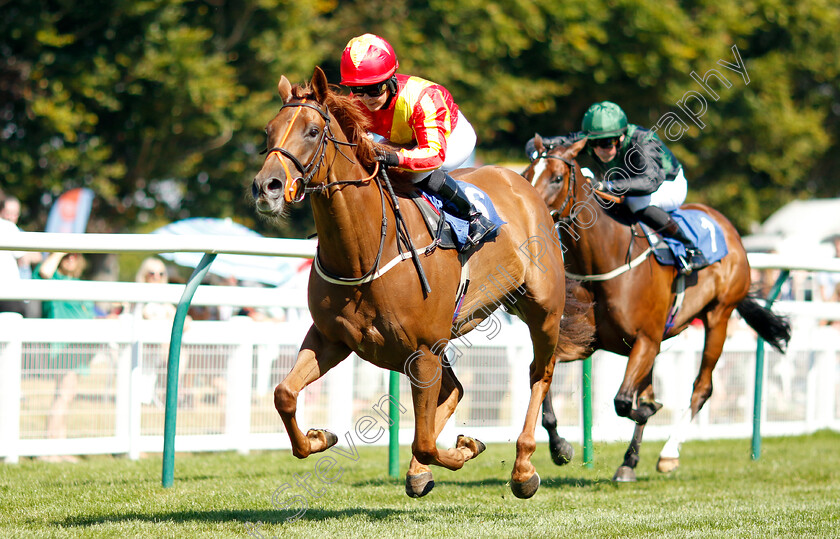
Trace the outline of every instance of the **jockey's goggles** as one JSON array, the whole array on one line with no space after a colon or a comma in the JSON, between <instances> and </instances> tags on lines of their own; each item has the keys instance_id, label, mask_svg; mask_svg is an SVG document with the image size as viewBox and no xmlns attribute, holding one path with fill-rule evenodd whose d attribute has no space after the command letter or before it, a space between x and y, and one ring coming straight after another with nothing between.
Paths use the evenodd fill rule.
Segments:
<instances>
[{"instance_id":1,"label":"jockey's goggles","mask_svg":"<svg viewBox=\"0 0 840 539\"><path fill-rule=\"evenodd\" d=\"M620 141L620 137L610 137L608 138L590 140L589 143L590 145L597 148L611 148L618 145Z\"/></svg>"},{"instance_id":2,"label":"jockey's goggles","mask_svg":"<svg viewBox=\"0 0 840 539\"><path fill-rule=\"evenodd\" d=\"M353 94L360 95L366 95L370 97L377 97L383 94L387 88L386 80L385 81L371 85L363 86L349 86L349 88Z\"/></svg>"}]
</instances>

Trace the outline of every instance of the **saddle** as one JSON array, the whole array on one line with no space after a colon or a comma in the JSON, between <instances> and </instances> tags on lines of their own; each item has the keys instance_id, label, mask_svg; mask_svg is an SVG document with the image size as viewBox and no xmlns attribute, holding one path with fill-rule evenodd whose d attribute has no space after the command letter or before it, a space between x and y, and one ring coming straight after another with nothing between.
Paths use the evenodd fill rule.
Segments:
<instances>
[{"instance_id":1,"label":"saddle","mask_svg":"<svg viewBox=\"0 0 840 539\"><path fill-rule=\"evenodd\" d=\"M446 210L448 203L433 195L416 189L406 195L417 206L431 235L434 239L434 247L445 249L460 249L467 241L469 229L469 222L454 216ZM472 191L470 198L481 213L497 227L482 238L481 243L494 239L498 234L501 226L506 223L499 217L489 196L474 185L463 182L458 182L465 190Z\"/></svg>"},{"instance_id":2,"label":"saddle","mask_svg":"<svg viewBox=\"0 0 840 539\"><path fill-rule=\"evenodd\" d=\"M670 213L688 238L693 240L703 256L694 258L692 262L692 270L701 269L721 260L728 252L724 234L719 224L706 213L698 210L679 209ZM663 265L681 268L679 257L685 256L685 247L680 241L662 236L651 228L637 220L630 209L622 204L615 204L606 209L606 213L625 226L639 225L647 238L657 262Z\"/></svg>"}]
</instances>

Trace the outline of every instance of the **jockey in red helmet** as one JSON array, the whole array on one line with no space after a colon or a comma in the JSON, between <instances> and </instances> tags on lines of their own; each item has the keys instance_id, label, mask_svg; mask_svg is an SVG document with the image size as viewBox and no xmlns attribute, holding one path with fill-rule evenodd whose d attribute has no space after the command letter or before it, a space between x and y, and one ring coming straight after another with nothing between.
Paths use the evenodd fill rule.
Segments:
<instances>
[{"instance_id":1,"label":"jockey in red helmet","mask_svg":"<svg viewBox=\"0 0 840 539\"><path fill-rule=\"evenodd\" d=\"M349 87L355 97L363 104L371 122L371 132L406 148L395 151L382 151L377 159L385 166L396 167L412 173L412 182L425 191L433 193L450 202L457 216L469 222L469 239L464 248L475 246L494 226L474 207L461 187L446 173L459 167L470 157L475 147L476 137L474 130L454 101L451 95L443 86L421 78L396 73L399 63L392 47L384 38L371 34L364 34L350 40L344 50L341 59L341 84Z\"/></svg>"}]
</instances>

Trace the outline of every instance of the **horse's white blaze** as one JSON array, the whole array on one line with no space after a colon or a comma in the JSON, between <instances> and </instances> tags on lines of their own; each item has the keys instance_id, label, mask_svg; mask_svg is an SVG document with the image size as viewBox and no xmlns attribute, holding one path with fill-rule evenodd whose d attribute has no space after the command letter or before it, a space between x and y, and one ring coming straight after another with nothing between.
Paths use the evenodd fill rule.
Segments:
<instances>
[{"instance_id":1,"label":"horse's white blaze","mask_svg":"<svg viewBox=\"0 0 840 539\"><path fill-rule=\"evenodd\" d=\"M535 163L533 171L533 178L531 182L533 186L536 186L536 183L545 169L547 165L547 159L540 159Z\"/></svg>"},{"instance_id":2,"label":"horse's white blaze","mask_svg":"<svg viewBox=\"0 0 840 539\"><path fill-rule=\"evenodd\" d=\"M660 453L660 458L679 458L679 453L681 445L685 439L687 434L687 431L692 420L690 407L683 412L683 413L673 432Z\"/></svg>"}]
</instances>

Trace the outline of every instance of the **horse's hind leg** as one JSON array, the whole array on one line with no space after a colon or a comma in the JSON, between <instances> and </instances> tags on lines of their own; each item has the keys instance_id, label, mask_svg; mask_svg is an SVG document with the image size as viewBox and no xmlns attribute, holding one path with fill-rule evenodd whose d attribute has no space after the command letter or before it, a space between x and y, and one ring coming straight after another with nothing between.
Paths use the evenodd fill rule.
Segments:
<instances>
[{"instance_id":1,"label":"horse's hind leg","mask_svg":"<svg viewBox=\"0 0 840 539\"><path fill-rule=\"evenodd\" d=\"M642 414L644 421L636 423L633 436L624 456L623 464L618 468L612 480L616 482L635 482L636 478L635 469L639 460L640 449L647 420L653 414L647 415ZM642 391L639 398L639 402L648 404L640 404L639 407L652 406L655 408L654 413L662 406L654 401L653 389L652 384L648 384L646 388Z\"/></svg>"},{"instance_id":2,"label":"horse's hind leg","mask_svg":"<svg viewBox=\"0 0 840 539\"><path fill-rule=\"evenodd\" d=\"M636 481L635 468L639 459L639 453L644 427L648 419L660 409L661 405L655 402L652 387L652 371L655 358L659 350L660 341L640 334L636 339L630 352L623 382L614 400L616 412L620 417L627 417L636 423L633 437L628 447L623 464L618 469L612 480L617 481Z\"/></svg>"},{"instance_id":3,"label":"horse's hind leg","mask_svg":"<svg viewBox=\"0 0 840 539\"><path fill-rule=\"evenodd\" d=\"M554 463L559 466L565 465L571 461L574 455L574 449L568 441L560 436L557 431L557 420L554 412L550 388L545 397L542 404L542 426L547 431L549 438L549 449L551 457Z\"/></svg>"},{"instance_id":4,"label":"horse's hind leg","mask_svg":"<svg viewBox=\"0 0 840 539\"><path fill-rule=\"evenodd\" d=\"M274 399L275 407L280 415L291 441L293 454L299 458L305 458L311 454L323 451L338 443L335 434L325 430L310 430L305 436L298 426L296 417L297 399L300 391L308 385L320 378L329 370L347 357L351 350L343 344L328 341L313 324L304 340L293 368L274 390Z\"/></svg>"},{"instance_id":5,"label":"horse's hind leg","mask_svg":"<svg viewBox=\"0 0 840 539\"><path fill-rule=\"evenodd\" d=\"M435 413L434 437L437 439L463 396L463 388L450 366L444 366L442 374L441 389L438 400L438 406ZM411 497L421 497L429 493L435 485L430 467L420 463L413 455L412 457L406 477L406 493ZM484 450L484 444L475 439L459 436L456 445L456 449L462 452L467 460L474 458Z\"/></svg>"},{"instance_id":6,"label":"horse's hind leg","mask_svg":"<svg viewBox=\"0 0 840 539\"><path fill-rule=\"evenodd\" d=\"M657 465L657 470L664 473L668 473L676 469L679 465L679 455L681 444L685 439L689 425L711 395L712 391L712 373L722 353L726 337L728 322L734 307L729 307L725 309L713 311L704 317L704 322L706 333L702 359L698 375L695 381L689 409L685 410L677 426L674 430L660 453Z\"/></svg>"}]
</instances>

